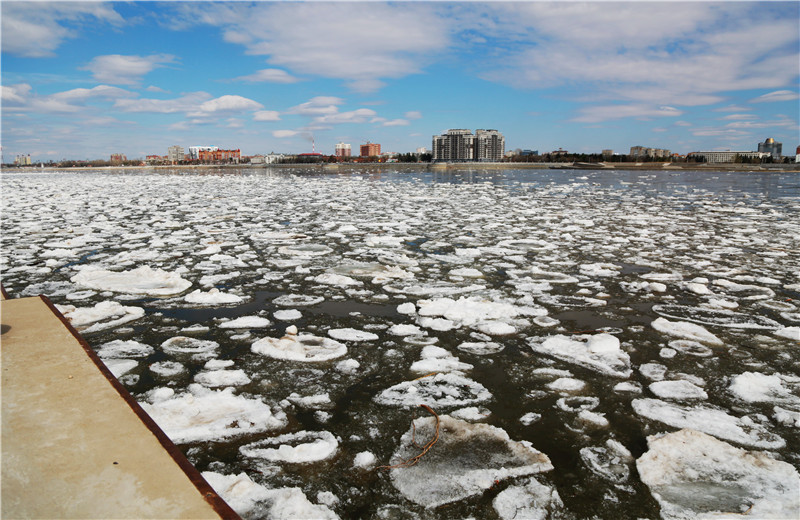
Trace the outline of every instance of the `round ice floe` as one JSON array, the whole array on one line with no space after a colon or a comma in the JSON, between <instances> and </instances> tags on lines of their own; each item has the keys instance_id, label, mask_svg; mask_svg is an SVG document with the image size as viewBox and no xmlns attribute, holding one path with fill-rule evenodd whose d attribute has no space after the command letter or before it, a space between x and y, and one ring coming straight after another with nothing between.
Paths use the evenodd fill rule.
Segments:
<instances>
[{"instance_id":1,"label":"round ice floe","mask_svg":"<svg viewBox=\"0 0 800 520\"><path fill-rule=\"evenodd\" d=\"M730 328L751 329L777 329L781 327L779 323L763 316L738 313L730 310L699 307L685 306L674 304L653 305L653 311L661 316L685 321L703 325L710 325Z\"/></svg>"},{"instance_id":2,"label":"round ice floe","mask_svg":"<svg viewBox=\"0 0 800 520\"><path fill-rule=\"evenodd\" d=\"M374 397L375 401L381 404L393 406L416 406L422 404L426 404L436 409L443 407L462 407L488 401L491 397L491 393L480 384L458 373L441 373L411 381L402 382L387 389Z\"/></svg>"},{"instance_id":3,"label":"round ice floe","mask_svg":"<svg viewBox=\"0 0 800 520\"><path fill-rule=\"evenodd\" d=\"M424 334L423 330L416 325L404 324L397 324L390 327L387 331L388 333L395 336L408 336Z\"/></svg>"},{"instance_id":4,"label":"round ice floe","mask_svg":"<svg viewBox=\"0 0 800 520\"><path fill-rule=\"evenodd\" d=\"M132 340L115 340L102 344L97 350L98 356L103 359L116 358L139 358L148 356L155 351L151 346Z\"/></svg>"},{"instance_id":5,"label":"round ice floe","mask_svg":"<svg viewBox=\"0 0 800 520\"><path fill-rule=\"evenodd\" d=\"M566 412L577 413L584 411L591 411L598 407L600 402L599 398L584 396L575 396L573 397L563 397L557 400L556 404L558 408Z\"/></svg>"},{"instance_id":6,"label":"round ice floe","mask_svg":"<svg viewBox=\"0 0 800 520\"><path fill-rule=\"evenodd\" d=\"M150 370L157 375L166 378L175 376L186 371L186 369L183 364L173 361L163 361L154 363L149 366Z\"/></svg>"},{"instance_id":7,"label":"round ice floe","mask_svg":"<svg viewBox=\"0 0 800 520\"><path fill-rule=\"evenodd\" d=\"M130 371L134 369L138 366L138 361L129 359L104 359L103 362L112 374L117 378L119 378Z\"/></svg>"},{"instance_id":8,"label":"round ice floe","mask_svg":"<svg viewBox=\"0 0 800 520\"><path fill-rule=\"evenodd\" d=\"M721 347L724 343L718 338L700 325L682 321L671 322L663 318L658 318L650 324L653 328L665 334L676 337L683 338Z\"/></svg>"},{"instance_id":9,"label":"round ice floe","mask_svg":"<svg viewBox=\"0 0 800 520\"><path fill-rule=\"evenodd\" d=\"M579 392L586 386L585 382L577 379L561 377L545 385L550 389L559 392Z\"/></svg>"},{"instance_id":10,"label":"round ice floe","mask_svg":"<svg viewBox=\"0 0 800 520\"><path fill-rule=\"evenodd\" d=\"M370 469L376 465L377 459L374 454L368 451L364 451L357 454L354 459L353 466L357 468L366 469Z\"/></svg>"},{"instance_id":11,"label":"round ice floe","mask_svg":"<svg viewBox=\"0 0 800 520\"><path fill-rule=\"evenodd\" d=\"M302 313L295 309L291 309L287 310L279 310L274 312L273 315L277 320L289 322L295 321L302 318Z\"/></svg>"},{"instance_id":12,"label":"round ice floe","mask_svg":"<svg viewBox=\"0 0 800 520\"><path fill-rule=\"evenodd\" d=\"M701 388L687 381L680 380L674 381L658 381L649 385L649 390L658 397L663 399L684 400L704 400L708 398L707 393Z\"/></svg>"},{"instance_id":13,"label":"round ice floe","mask_svg":"<svg viewBox=\"0 0 800 520\"><path fill-rule=\"evenodd\" d=\"M320 283L328 285L339 286L354 286L363 285L363 283L350 277L332 273L324 273L317 276L313 279L316 283Z\"/></svg>"},{"instance_id":14,"label":"round ice floe","mask_svg":"<svg viewBox=\"0 0 800 520\"><path fill-rule=\"evenodd\" d=\"M239 369L237 370L211 370L198 373L194 378L195 382L207 387L216 388L234 386L241 386L250 383L251 379L247 376L243 370Z\"/></svg>"},{"instance_id":15,"label":"round ice floe","mask_svg":"<svg viewBox=\"0 0 800 520\"><path fill-rule=\"evenodd\" d=\"M397 310L398 313L408 315L416 313L416 308L415 303L407 302L402 304L398 305Z\"/></svg>"},{"instance_id":16,"label":"round ice floe","mask_svg":"<svg viewBox=\"0 0 800 520\"><path fill-rule=\"evenodd\" d=\"M244 299L234 294L220 292L217 288L213 288L206 292L202 292L199 288L183 297L186 302L201 305L206 305L210 306L215 305L224 305L241 303Z\"/></svg>"},{"instance_id":17,"label":"round ice floe","mask_svg":"<svg viewBox=\"0 0 800 520\"><path fill-rule=\"evenodd\" d=\"M533 448L528 441L512 441L504 430L490 425L462 421L443 414L439 419L440 435L435 447L431 450L414 465L391 470L392 483L406 498L427 508L432 508L482 493L499 481L551 470L553 466L546 455ZM391 463L397 464L419 454L419 444L433 438L436 426L435 417L425 417L414 420L414 425L402 436L399 447L392 457Z\"/></svg>"},{"instance_id":18,"label":"round ice floe","mask_svg":"<svg viewBox=\"0 0 800 520\"><path fill-rule=\"evenodd\" d=\"M162 350L167 353L184 354L197 354L214 352L219 347L219 343L209 340L204 340L183 336L177 336L169 339L161 344Z\"/></svg>"},{"instance_id":19,"label":"round ice floe","mask_svg":"<svg viewBox=\"0 0 800 520\"><path fill-rule=\"evenodd\" d=\"M784 327L774 332L775 335L781 337L797 341L800 341L800 327Z\"/></svg>"},{"instance_id":20,"label":"round ice floe","mask_svg":"<svg viewBox=\"0 0 800 520\"><path fill-rule=\"evenodd\" d=\"M330 432L326 431L313 432L309 431L302 431L278 436L245 445L240 448L240 452L246 457L263 459L274 462L303 463L315 462L328 459L334 455L338 448L338 441Z\"/></svg>"},{"instance_id":21,"label":"round ice floe","mask_svg":"<svg viewBox=\"0 0 800 520\"><path fill-rule=\"evenodd\" d=\"M289 334L281 338L274 338L266 337L253 343L251 349L254 353L268 356L273 358L293 361L310 362L326 361L344 356L347 352L347 347L341 343L332 339L306 334L297 335Z\"/></svg>"},{"instance_id":22,"label":"round ice floe","mask_svg":"<svg viewBox=\"0 0 800 520\"><path fill-rule=\"evenodd\" d=\"M541 303L547 305L551 305L557 307L570 308L597 307L606 306L608 302L607 301L589 297L573 295L563 295L543 294L538 297L538 299Z\"/></svg>"},{"instance_id":23,"label":"round ice floe","mask_svg":"<svg viewBox=\"0 0 800 520\"><path fill-rule=\"evenodd\" d=\"M330 247L319 244L294 244L285 246L279 248L278 251L280 254L303 257L310 257L327 255L333 251Z\"/></svg>"},{"instance_id":24,"label":"round ice floe","mask_svg":"<svg viewBox=\"0 0 800 520\"><path fill-rule=\"evenodd\" d=\"M734 377L730 385L729 389L738 398L748 402L763 402L781 404L792 404L800 406L800 397L796 397L786 386L784 380L778 375L769 375L761 373L749 372L745 372Z\"/></svg>"},{"instance_id":25,"label":"round ice floe","mask_svg":"<svg viewBox=\"0 0 800 520\"><path fill-rule=\"evenodd\" d=\"M556 319L549 316L538 316L533 319L533 322L537 325L543 327L551 327L559 324L561 322Z\"/></svg>"},{"instance_id":26,"label":"round ice floe","mask_svg":"<svg viewBox=\"0 0 800 520\"><path fill-rule=\"evenodd\" d=\"M503 350L505 346L499 343L491 342L462 342L457 348L462 351L478 355L488 355L497 353Z\"/></svg>"},{"instance_id":27,"label":"round ice floe","mask_svg":"<svg viewBox=\"0 0 800 520\"><path fill-rule=\"evenodd\" d=\"M649 450L635 462L642 482L646 484L661 507L661 516L666 519L751 517L756 518L800 518L800 503L796 494L800 486L800 475L789 463L777 461L764 452L750 452L737 448L698 431L684 429L674 433L647 437Z\"/></svg>"},{"instance_id":28,"label":"round ice floe","mask_svg":"<svg viewBox=\"0 0 800 520\"><path fill-rule=\"evenodd\" d=\"M564 505L557 491L553 488L546 486L532 478L523 484L510 486L498 494L492 502L493 507L501 520L525 519L530 520L545 520L551 518L559 518L560 512L563 511Z\"/></svg>"},{"instance_id":29,"label":"round ice floe","mask_svg":"<svg viewBox=\"0 0 800 520\"><path fill-rule=\"evenodd\" d=\"M545 338L530 338L529 344L534 352L544 354L612 376L627 378L631 373L629 356L619 346L619 342L615 337L608 334L599 334L595 339L590 335L578 335L570 336L558 335Z\"/></svg>"},{"instance_id":30,"label":"round ice floe","mask_svg":"<svg viewBox=\"0 0 800 520\"><path fill-rule=\"evenodd\" d=\"M88 290L83 291L79 291L70 293L65 296L69 300L80 300L87 299L97 294L96 291Z\"/></svg>"},{"instance_id":31,"label":"round ice floe","mask_svg":"<svg viewBox=\"0 0 800 520\"><path fill-rule=\"evenodd\" d=\"M77 308L71 305L57 306L58 310L64 315L77 330L85 334L110 329L143 317L145 313L144 308L129 306L124 306L116 302L106 301L97 304L92 307L83 307Z\"/></svg>"},{"instance_id":32,"label":"round ice floe","mask_svg":"<svg viewBox=\"0 0 800 520\"><path fill-rule=\"evenodd\" d=\"M273 304L284 307L292 307L296 306L300 307L307 306L312 306L322 302L325 298L321 297L308 295L301 295L291 294L277 297L273 300Z\"/></svg>"},{"instance_id":33,"label":"round ice floe","mask_svg":"<svg viewBox=\"0 0 800 520\"><path fill-rule=\"evenodd\" d=\"M339 329L330 329L327 334L332 338L341 341L350 341L354 342L371 341L379 339L379 336L371 332L359 330L351 328L343 328Z\"/></svg>"},{"instance_id":34,"label":"round ice floe","mask_svg":"<svg viewBox=\"0 0 800 520\"><path fill-rule=\"evenodd\" d=\"M178 444L205 441L217 441L245 434L252 434L281 428L286 425L286 418L282 415L275 415L267 404L258 399L253 399L234 395L232 387L218 391L206 389L199 385L193 384L188 386L188 392L177 394L172 398L152 403L145 402L141 404L143 408L156 422L172 441Z\"/></svg>"},{"instance_id":35,"label":"round ice floe","mask_svg":"<svg viewBox=\"0 0 800 520\"><path fill-rule=\"evenodd\" d=\"M450 276L462 277L467 278L479 278L483 277L483 273L477 269L471 268L458 268L450 271Z\"/></svg>"},{"instance_id":36,"label":"round ice floe","mask_svg":"<svg viewBox=\"0 0 800 520\"><path fill-rule=\"evenodd\" d=\"M130 294L138 294L154 296L167 296L181 293L190 287L192 283L175 274L158 269L153 269L148 266L144 266L128 271L116 272L94 267L85 268L71 278L72 282L88 288L103 291L111 291Z\"/></svg>"},{"instance_id":37,"label":"round ice floe","mask_svg":"<svg viewBox=\"0 0 800 520\"><path fill-rule=\"evenodd\" d=\"M258 316L243 316L238 318L220 323L218 327L225 329L239 329L262 328L268 328L271 324L269 319Z\"/></svg>"},{"instance_id":38,"label":"round ice floe","mask_svg":"<svg viewBox=\"0 0 800 520\"><path fill-rule=\"evenodd\" d=\"M615 484L621 484L628 480L630 473L630 465L634 462L634 458L628 449L620 443L612 439L607 441L605 446L582 448L580 451L581 458L585 465L595 474Z\"/></svg>"},{"instance_id":39,"label":"round ice floe","mask_svg":"<svg viewBox=\"0 0 800 520\"><path fill-rule=\"evenodd\" d=\"M410 372L422 373L445 372L461 372L471 370L474 366L462 362L443 348L432 345L429 345L424 347L421 353L421 360L414 362L410 368Z\"/></svg>"},{"instance_id":40,"label":"round ice floe","mask_svg":"<svg viewBox=\"0 0 800 520\"><path fill-rule=\"evenodd\" d=\"M530 412L523 415L519 420L522 425L528 426L540 420L542 416L538 413Z\"/></svg>"},{"instance_id":41,"label":"round ice floe","mask_svg":"<svg viewBox=\"0 0 800 520\"><path fill-rule=\"evenodd\" d=\"M708 357L713 355L713 350L699 342L691 340L674 340L669 342L669 347L681 353L701 357Z\"/></svg>"},{"instance_id":42,"label":"round ice floe","mask_svg":"<svg viewBox=\"0 0 800 520\"><path fill-rule=\"evenodd\" d=\"M660 422L676 428L691 428L719 438L743 445L766 449L777 449L785 446L785 440L767 430L746 417L737 418L718 408L700 405L689 407L653 399L634 399L632 403L634 411L641 416L651 420Z\"/></svg>"}]
</instances>

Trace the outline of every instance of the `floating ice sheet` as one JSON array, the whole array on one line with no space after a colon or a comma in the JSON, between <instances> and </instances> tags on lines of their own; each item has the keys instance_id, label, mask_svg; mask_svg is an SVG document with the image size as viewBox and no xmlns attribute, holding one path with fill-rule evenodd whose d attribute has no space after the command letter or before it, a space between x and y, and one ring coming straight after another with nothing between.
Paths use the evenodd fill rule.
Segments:
<instances>
[{"instance_id":1,"label":"floating ice sheet","mask_svg":"<svg viewBox=\"0 0 800 520\"><path fill-rule=\"evenodd\" d=\"M375 401L381 404L395 406L407 406L411 407L425 404L434 408L467 406L488 401L491 397L491 393L482 385L457 373L440 373L411 381L404 381L385 390L375 397Z\"/></svg>"},{"instance_id":2,"label":"floating ice sheet","mask_svg":"<svg viewBox=\"0 0 800 520\"><path fill-rule=\"evenodd\" d=\"M391 476L394 486L408 499L427 508L432 508L478 494L493 486L497 481L549 471L553 468L547 456L537 450L527 441L512 441L503 429L484 424L473 424L444 415L439 417L441 422L438 442L414 466L391 469ZM391 464L397 464L419 454L419 442L428 442L435 434L435 417L425 417L415 420L414 428L410 429L402 436L399 447L392 457Z\"/></svg>"},{"instance_id":3,"label":"floating ice sheet","mask_svg":"<svg viewBox=\"0 0 800 520\"><path fill-rule=\"evenodd\" d=\"M272 338L268 337L258 340L252 344L251 349L254 353L268 356L273 358L305 362L314 362L331 360L344 356L347 352L347 347L335 340L308 334L288 334L280 338Z\"/></svg>"},{"instance_id":4,"label":"floating ice sheet","mask_svg":"<svg viewBox=\"0 0 800 520\"><path fill-rule=\"evenodd\" d=\"M736 518L783 519L800 517L800 474L789 464L775 460L767 454L742 450L706 434L689 428L665 435L648 437L648 451L637 460L636 465L641 478L661 506L661 517L667 519L714 518Z\"/></svg>"},{"instance_id":5,"label":"floating ice sheet","mask_svg":"<svg viewBox=\"0 0 800 520\"><path fill-rule=\"evenodd\" d=\"M240 452L246 457L263 459L275 462L300 463L307 463L325 460L332 457L338 449L338 441L329 431L312 432L310 430L276 436L245 445L240 448Z\"/></svg>"},{"instance_id":6,"label":"floating ice sheet","mask_svg":"<svg viewBox=\"0 0 800 520\"><path fill-rule=\"evenodd\" d=\"M104 291L111 291L130 294L138 294L152 296L168 296L181 293L190 287L191 283L178 275L159 269L153 269L148 266L143 266L132 270L117 272L95 267L86 267L71 278L73 282L86 288Z\"/></svg>"},{"instance_id":7,"label":"floating ice sheet","mask_svg":"<svg viewBox=\"0 0 800 520\"><path fill-rule=\"evenodd\" d=\"M70 305L57 305L58 309L71 323L78 331L87 334L114 328L118 326L138 319L144 316L145 312L143 308L132 306L124 306L116 302L107 301L96 304L92 307L77 307Z\"/></svg>"},{"instance_id":8,"label":"floating ice sheet","mask_svg":"<svg viewBox=\"0 0 800 520\"><path fill-rule=\"evenodd\" d=\"M558 335L545 338L529 338L529 344L534 352L551 356L564 361L582 366L598 372L616 377L627 378L631 375L630 360L628 354L621 350L619 340L613 335L603 333L595 335L576 335L570 336Z\"/></svg>"}]
</instances>

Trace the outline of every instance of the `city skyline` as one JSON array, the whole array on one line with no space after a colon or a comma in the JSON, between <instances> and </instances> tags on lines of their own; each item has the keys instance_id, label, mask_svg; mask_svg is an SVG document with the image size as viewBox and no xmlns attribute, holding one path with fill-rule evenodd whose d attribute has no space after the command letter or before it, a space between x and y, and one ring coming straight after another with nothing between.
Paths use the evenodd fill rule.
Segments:
<instances>
[{"instance_id":1,"label":"city skyline","mask_svg":"<svg viewBox=\"0 0 800 520\"><path fill-rule=\"evenodd\" d=\"M2 129L4 158L29 153L34 161L107 157L114 152L136 157L163 153L172 145L241 149L243 155L310 152L313 138L317 151L333 155L336 143L346 142L356 149L367 142L381 143L385 151L406 152L431 145L431 138L453 128L496 128L505 136L507 149L567 150L578 153L597 153L607 148L623 154L636 145L654 146L682 154L702 150L753 150L768 137L784 144L784 151L799 145L800 2L669 3L647 2L380 3L188 2L75 3L2 2Z\"/></svg>"}]
</instances>

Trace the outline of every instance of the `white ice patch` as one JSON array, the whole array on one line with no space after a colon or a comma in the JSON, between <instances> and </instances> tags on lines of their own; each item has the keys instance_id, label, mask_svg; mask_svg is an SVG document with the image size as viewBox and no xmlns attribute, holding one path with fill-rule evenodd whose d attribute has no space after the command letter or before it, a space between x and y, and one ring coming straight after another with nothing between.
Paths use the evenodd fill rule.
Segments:
<instances>
[{"instance_id":1,"label":"white ice patch","mask_svg":"<svg viewBox=\"0 0 800 520\"><path fill-rule=\"evenodd\" d=\"M379 336L371 332L359 330L351 328L343 328L339 329L331 329L328 331L328 335L335 340L356 342L373 341L379 339Z\"/></svg>"},{"instance_id":2,"label":"white ice patch","mask_svg":"<svg viewBox=\"0 0 800 520\"><path fill-rule=\"evenodd\" d=\"M789 339L796 341L800 341L800 327L792 326L794 327L785 327L775 331L774 334L777 336Z\"/></svg>"},{"instance_id":3,"label":"white ice patch","mask_svg":"<svg viewBox=\"0 0 800 520\"><path fill-rule=\"evenodd\" d=\"M86 267L72 277L71 281L86 288L104 291L111 291L129 294L138 294L152 296L168 296L181 293L191 286L191 282L182 278L177 274L158 269L153 269L148 266L143 266L129 271L115 272L96 267Z\"/></svg>"},{"instance_id":4,"label":"white ice patch","mask_svg":"<svg viewBox=\"0 0 800 520\"><path fill-rule=\"evenodd\" d=\"M726 309L684 306L675 304L660 304L653 306L653 311L661 316L698 324L740 329L760 329L764 330L777 329L781 327L779 323L764 316L739 313Z\"/></svg>"},{"instance_id":5,"label":"white ice patch","mask_svg":"<svg viewBox=\"0 0 800 520\"><path fill-rule=\"evenodd\" d=\"M217 391L207 389L197 384L191 384L186 392L153 403L143 402L142 407L175 444L205 441L219 441L246 434L253 434L281 428L286 425L286 418L282 413L274 414L268 405L256 398L248 398L234 395L232 387Z\"/></svg>"},{"instance_id":6,"label":"white ice patch","mask_svg":"<svg viewBox=\"0 0 800 520\"><path fill-rule=\"evenodd\" d=\"M558 493L555 489L540 483L534 478L530 478L529 480L521 484L509 486L495 497L492 504L495 511L502 520L546 520L552 518L560 518L560 514L563 510L564 505Z\"/></svg>"},{"instance_id":7,"label":"white ice patch","mask_svg":"<svg viewBox=\"0 0 800 520\"><path fill-rule=\"evenodd\" d=\"M659 398L677 400L706 400L709 396L703 389L687 381L681 380L673 381L658 381L649 385L650 391Z\"/></svg>"},{"instance_id":8,"label":"white ice patch","mask_svg":"<svg viewBox=\"0 0 800 520\"><path fill-rule=\"evenodd\" d=\"M186 371L186 369L183 364L172 361L162 361L154 363L149 366L150 370L157 375L163 378L169 378L180 374Z\"/></svg>"},{"instance_id":9,"label":"white ice patch","mask_svg":"<svg viewBox=\"0 0 800 520\"><path fill-rule=\"evenodd\" d=\"M138 366L138 361L129 359L112 359L103 359L103 362L112 374L117 378L119 378L123 375L134 369Z\"/></svg>"},{"instance_id":10,"label":"white ice patch","mask_svg":"<svg viewBox=\"0 0 800 520\"><path fill-rule=\"evenodd\" d=\"M788 387L784 379L789 379L777 375L769 375L753 372L745 372L734 377L729 388L731 392L738 398L747 402L755 403L759 402L772 403L800 407L800 397L795 396ZM800 382L795 377L795 383Z\"/></svg>"},{"instance_id":11,"label":"white ice patch","mask_svg":"<svg viewBox=\"0 0 800 520\"><path fill-rule=\"evenodd\" d=\"M493 342L462 342L457 348L462 351L477 355L491 355L502 351L506 347L502 344Z\"/></svg>"},{"instance_id":12,"label":"white ice patch","mask_svg":"<svg viewBox=\"0 0 800 520\"><path fill-rule=\"evenodd\" d=\"M688 429L668 434L648 437L649 450L637 460L636 465L641 478L661 506L661 516L665 519L710 518L733 518L746 517L764 519L770 518L783 519L800 517L800 474L789 464L775 460L765 453L745 451L700 432Z\"/></svg>"},{"instance_id":13,"label":"white ice patch","mask_svg":"<svg viewBox=\"0 0 800 520\"><path fill-rule=\"evenodd\" d=\"M391 470L392 483L408 499L427 508L432 508L479 494L493 486L497 481L549 471L553 468L547 456L535 449L526 441L512 441L503 429L481 423L473 424L444 415L440 417L440 436L435 446L415 465ZM419 454L419 442L426 442L433 437L436 425L434 417L425 417L414 420L414 426L402 436L398 449L392 457L391 464L397 464Z\"/></svg>"},{"instance_id":14,"label":"white ice patch","mask_svg":"<svg viewBox=\"0 0 800 520\"><path fill-rule=\"evenodd\" d=\"M305 295L290 294L277 297L273 301L274 305L285 307L296 307L312 306L324 301L324 297Z\"/></svg>"},{"instance_id":15,"label":"white ice patch","mask_svg":"<svg viewBox=\"0 0 800 520\"><path fill-rule=\"evenodd\" d=\"M582 448L580 451L581 458L585 465L595 474L615 484L621 484L627 481L630 475L630 466L634 463L634 458L628 449L620 443L610 438L604 446Z\"/></svg>"},{"instance_id":16,"label":"white ice patch","mask_svg":"<svg viewBox=\"0 0 800 520\"><path fill-rule=\"evenodd\" d=\"M648 419L666 424L675 428L689 428L703 432L716 437L743 445L766 449L776 449L784 447L786 443L783 439L767 430L747 417L737 418L718 408L698 405L690 407L666 402L655 399L636 399L631 402L636 413Z\"/></svg>"},{"instance_id":17,"label":"white ice patch","mask_svg":"<svg viewBox=\"0 0 800 520\"><path fill-rule=\"evenodd\" d=\"M219 345L218 343L210 340L204 340L183 336L175 336L163 342L160 346L164 352L175 354L206 354L215 352Z\"/></svg>"},{"instance_id":18,"label":"white ice patch","mask_svg":"<svg viewBox=\"0 0 800 520\"><path fill-rule=\"evenodd\" d=\"M422 373L443 372L461 372L471 370L474 366L462 362L446 350L438 346L430 345L424 347L421 353L421 360L417 361L411 365L410 372Z\"/></svg>"},{"instance_id":19,"label":"white ice patch","mask_svg":"<svg viewBox=\"0 0 800 520\"><path fill-rule=\"evenodd\" d=\"M539 316L546 315L547 311L541 308L531 307L521 307L505 301L493 301L474 296L472 297L462 297L457 300L449 298L441 298L429 300L421 300L417 302L419 308L418 313L420 317L418 321L421 325L426 326L423 322L424 317L440 316L453 324L456 328L469 327L491 335L501 335L512 334L516 332L515 319L521 316Z\"/></svg>"},{"instance_id":20,"label":"white ice patch","mask_svg":"<svg viewBox=\"0 0 800 520\"><path fill-rule=\"evenodd\" d=\"M212 288L207 292L203 292L199 289L187 294L183 299L188 303L209 306L236 304L240 303L244 300L239 296L233 294L221 292L216 288Z\"/></svg>"},{"instance_id":21,"label":"white ice patch","mask_svg":"<svg viewBox=\"0 0 800 520\"><path fill-rule=\"evenodd\" d=\"M194 378L195 382L207 387L216 388L234 386L242 386L250 383L251 379L247 376L243 370L238 369L236 370L211 370L198 373Z\"/></svg>"},{"instance_id":22,"label":"white ice patch","mask_svg":"<svg viewBox=\"0 0 800 520\"><path fill-rule=\"evenodd\" d=\"M702 326L692 323L680 321L671 322L663 318L658 318L651 323L652 327L662 333L672 336L682 338L716 346L721 346L725 344L722 341Z\"/></svg>"},{"instance_id":23,"label":"white ice patch","mask_svg":"<svg viewBox=\"0 0 800 520\"><path fill-rule=\"evenodd\" d=\"M396 324L389 328L387 332L391 335L398 336L411 336L424 334L424 331L416 325L404 324Z\"/></svg>"},{"instance_id":24,"label":"white ice patch","mask_svg":"<svg viewBox=\"0 0 800 520\"><path fill-rule=\"evenodd\" d=\"M408 406L412 407L425 404L435 409L446 407L460 407L477 404L487 401L492 397L490 392L482 385L458 373L440 373L411 381L404 381L385 390L373 398L375 402L386 405L403 407Z\"/></svg>"},{"instance_id":25,"label":"white ice patch","mask_svg":"<svg viewBox=\"0 0 800 520\"><path fill-rule=\"evenodd\" d=\"M377 458L372 452L364 451L357 454L354 459L353 466L357 468L364 469L370 469L374 467L377 462Z\"/></svg>"},{"instance_id":26,"label":"white ice patch","mask_svg":"<svg viewBox=\"0 0 800 520\"><path fill-rule=\"evenodd\" d=\"M321 283L326 285L341 286L359 286L364 284L362 282L347 276L330 273L324 273L315 277L314 280L317 283Z\"/></svg>"},{"instance_id":27,"label":"white ice patch","mask_svg":"<svg viewBox=\"0 0 800 520\"><path fill-rule=\"evenodd\" d=\"M263 328L268 328L271 324L269 319L258 316L243 316L238 318L220 323L218 327L225 329L240 329Z\"/></svg>"},{"instance_id":28,"label":"white ice patch","mask_svg":"<svg viewBox=\"0 0 800 520\"><path fill-rule=\"evenodd\" d=\"M103 344L98 347L97 352L98 356L103 359L119 358L139 358L146 357L154 353L154 349L150 346L133 340L114 340Z\"/></svg>"},{"instance_id":29,"label":"white ice patch","mask_svg":"<svg viewBox=\"0 0 800 520\"><path fill-rule=\"evenodd\" d=\"M224 475L213 472L203 472L202 475L209 484L231 507L236 513L245 518L252 516L280 520L312 519L319 520L338 520L338 516L325 505L316 505L310 502L300 488L287 488L269 489L254 482L244 473L237 475Z\"/></svg>"},{"instance_id":30,"label":"white ice patch","mask_svg":"<svg viewBox=\"0 0 800 520\"><path fill-rule=\"evenodd\" d=\"M145 312L143 308L131 306L124 306L116 302L106 301L98 303L92 307L77 307L70 305L56 305L57 309L67 318L75 329L85 334L110 329L138 319L144 316Z\"/></svg>"},{"instance_id":31,"label":"white ice patch","mask_svg":"<svg viewBox=\"0 0 800 520\"><path fill-rule=\"evenodd\" d=\"M281 321L289 322L298 320L302 318L302 314L299 310L293 309L286 310L279 310L274 312L273 315L275 318Z\"/></svg>"},{"instance_id":32,"label":"white ice patch","mask_svg":"<svg viewBox=\"0 0 800 520\"><path fill-rule=\"evenodd\" d=\"M242 446L239 450L246 457L263 459L274 462L301 463L317 462L331 458L336 452L338 448L338 441L329 431L314 432L310 431L301 431L269 438Z\"/></svg>"},{"instance_id":33,"label":"white ice patch","mask_svg":"<svg viewBox=\"0 0 800 520\"><path fill-rule=\"evenodd\" d=\"M278 359L305 362L315 362L331 360L344 356L347 352L347 347L341 343L332 339L306 334L297 335L288 334L281 338L273 338L267 337L254 342L251 347L252 352Z\"/></svg>"},{"instance_id":34,"label":"white ice patch","mask_svg":"<svg viewBox=\"0 0 800 520\"><path fill-rule=\"evenodd\" d=\"M549 389L559 392L564 392L568 393L581 391L585 388L586 384L585 382L577 379L562 377L551 382L546 385Z\"/></svg>"},{"instance_id":35,"label":"white ice patch","mask_svg":"<svg viewBox=\"0 0 800 520\"><path fill-rule=\"evenodd\" d=\"M598 372L616 377L627 378L631 373L629 355L621 350L619 341L616 337L609 334L602 333L597 335L576 335L570 336L558 335L545 338L529 338L529 344L534 352L551 356L564 361L582 366Z\"/></svg>"}]
</instances>

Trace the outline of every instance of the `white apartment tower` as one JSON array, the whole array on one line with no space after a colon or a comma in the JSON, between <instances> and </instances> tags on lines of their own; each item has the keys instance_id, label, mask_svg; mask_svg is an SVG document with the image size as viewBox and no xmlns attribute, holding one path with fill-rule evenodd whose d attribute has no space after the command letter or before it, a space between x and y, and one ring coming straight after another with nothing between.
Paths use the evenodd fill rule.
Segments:
<instances>
[{"instance_id":1,"label":"white apartment tower","mask_svg":"<svg viewBox=\"0 0 800 520\"><path fill-rule=\"evenodd\" d=\"M351 144L340 142L335 145L335 156L340 157L351 157Z\"/></svg>"},{"instance_id":2,"label":"white apartment tower","mask_svg":"<svg viewBox=\"0 0 800 520\"><path fill-rule=\"evenodd\" d=\"M496 130L492 129L487 130L479 129L476 132L475 160L486 162L498 162L504 157L505 149L504 136Z\"/></svg>"},{"instance_id":3,"label":"white apartment tower","mask_svg":"<svg viewBox=\"0 0 800 520\"><path fill-rule=\"evenodd\" d=\"M183 147L178 145L168 147L168 151L167 156L168 161L172 163L178 163L184 160L185 156Z\"/></svg>"}]
</instances>

